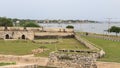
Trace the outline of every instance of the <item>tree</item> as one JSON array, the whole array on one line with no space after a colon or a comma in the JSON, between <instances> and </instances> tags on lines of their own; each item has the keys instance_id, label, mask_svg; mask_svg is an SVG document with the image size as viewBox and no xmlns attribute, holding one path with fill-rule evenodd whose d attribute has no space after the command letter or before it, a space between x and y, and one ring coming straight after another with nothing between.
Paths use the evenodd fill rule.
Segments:
<instances>
[{"instance_id":1,"label":"tree","mask_svg":"<svg viewBox=\"0 0 120 68\"><path fill-rule=\"evenodd\" d=\"M75 27L71 25L67 25L69 26L66 26L66 28L69 28L73 29Z\"/></svg>"},{"instance_id":2,"label":"tree","mask_svg":"<svg viewBox=\"0 0 120 68\"><path fill-rule=\"evenodd\" d=\"M4 17L0 17L0 26L13 26L13 24L11 20L12 19L9 19Z\"/></svg>"},{"instance_id":3,"label":"tree","mask_svg":"<svg viewBox=\"0 0 120 68\"><path fill-rule=\"evenodd\" d=\"M108 32L112 32L116 33L116 37L119 32L120 34L120 27L112 26L109 30L108 28Z\"/></svg>"},{"instance_id":4,"label":"tree","mask_svg":"<svg viewBox=\"0 0 120 68\"><path fill-rule=\"evenodd\" d=\"M31 22L28 22L23 25L25 27L40 27L39 24Z\"/></svg>"}]
</instances>

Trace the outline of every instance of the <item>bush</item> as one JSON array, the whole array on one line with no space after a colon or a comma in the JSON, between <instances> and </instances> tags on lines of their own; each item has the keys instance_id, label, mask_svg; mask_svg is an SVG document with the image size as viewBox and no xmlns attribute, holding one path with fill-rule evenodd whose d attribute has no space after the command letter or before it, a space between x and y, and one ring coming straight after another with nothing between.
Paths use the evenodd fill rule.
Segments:
<instances>
[{"instance_id":1,"label":"bush","mask_svg":"<svg viewBox=\"0 0 120 68\"><path fill-rule=\"evenodd\" d=\"M70 25L69 25L65 27L68 28L72 28L73 30L74 26Z\"/></svg>"},{"instance_id":2,"label":"bush","mask_svg":"<svg viewBox=\"0 0 120 68\"><path fill-rule=\"evenodd\" d=\"M39 24L31 22L28 22L24 24L24 27L40 27Z\"/></svg>"}]
</instances>

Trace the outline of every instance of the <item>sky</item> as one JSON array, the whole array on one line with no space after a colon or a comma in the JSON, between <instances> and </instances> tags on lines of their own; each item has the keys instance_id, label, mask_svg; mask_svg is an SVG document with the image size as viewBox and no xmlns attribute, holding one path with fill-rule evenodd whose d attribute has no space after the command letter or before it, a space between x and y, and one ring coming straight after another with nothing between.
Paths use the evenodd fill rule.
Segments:
<instances>
[{"instance_id":1,"label":"sky","mask_svg":"<svg viewBox=\"0 0 120 68\"><path fill-rule=\"evenodd\" d=\"M82 20L86 19L91 20L105 20L107 18L119 19L120 21L119 17L120 19L120 0L0 0L0 16L3 17L17 18L24 19L65 19L63 20L70 19L76 19L74 20L78 19Z\"/></svg>"}]
</instances>

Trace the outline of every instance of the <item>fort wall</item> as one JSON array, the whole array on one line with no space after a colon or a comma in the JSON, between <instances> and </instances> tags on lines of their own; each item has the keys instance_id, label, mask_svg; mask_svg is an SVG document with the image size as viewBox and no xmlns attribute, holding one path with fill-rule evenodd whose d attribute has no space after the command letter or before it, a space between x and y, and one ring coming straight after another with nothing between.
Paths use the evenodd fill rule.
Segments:
<instances>
[{"instance_id":1,"label":"fort wall","mask_svg":"<svg viewBox=\"0 0 120 68\"><path fill-rule=\"evenodd\" d=\"M64 28L66 29L62 28L47 28L39 27L41 28L35 27L25 27L27 28L21 27L7 27L6 31L5 28L6 27L0 27L0 39L6 39L4 40L11 39L23 39L34 40L36 38L53 38L64 37L62 38L66 37L64 38L70 37L74 37L74 32L73 34L74 30L72 29L68 29Z\"/></svg>"},{"instance_id":2,"label":"fort wall","mask_svg":"<svg viewBox=\"0 0 120 68\"><path fill-rule=\"evenodd\" d=\"M17 30L21 31L24 30L33 31L37 31L50 32L68 32L73 33L74 31L74 29L62 28L55 28L41 27L25 27L27 28L21 27L7 27L7 30L12 31L16 31L14 30L18 31ZM5 29L5 27L0 27L0 31L4 31Z\"/></svg>"},{"instance_id":3,"label":"fort wall","mask_svg":"<svg viewBox=\"0 0 120 68\"><path fill-rule=\"evenodd\" d=\"M3 39L24 39L33 40L34 39L34 35L33 31L0 31L0 38Z\"/></svg>"}]
</instances>

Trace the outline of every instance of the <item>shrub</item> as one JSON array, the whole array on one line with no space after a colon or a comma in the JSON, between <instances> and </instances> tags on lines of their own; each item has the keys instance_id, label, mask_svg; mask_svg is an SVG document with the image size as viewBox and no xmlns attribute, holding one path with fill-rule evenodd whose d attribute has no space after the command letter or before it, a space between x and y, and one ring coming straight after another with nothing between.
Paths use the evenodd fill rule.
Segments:
<instances>
[{"instance_id":1,"label":"shrub","mask_svg":"<svg viewBox=\"0 0 120 68\"><path fill-rule=\"evenodd\" d=\"M70 25L69 25L65 27L68 28L72 28L73 30L74 26Z\"/></svg>"},{"instance_id":2,"label":"shrub","mask_svg":"<svg viewBox=\"0 0 120 68\"><path fill-rule=\"evenodd\" d=\"M39 24L31 22L28 22L24 24L24 27L40 27Z\"/></svg>"}]
</instances>

